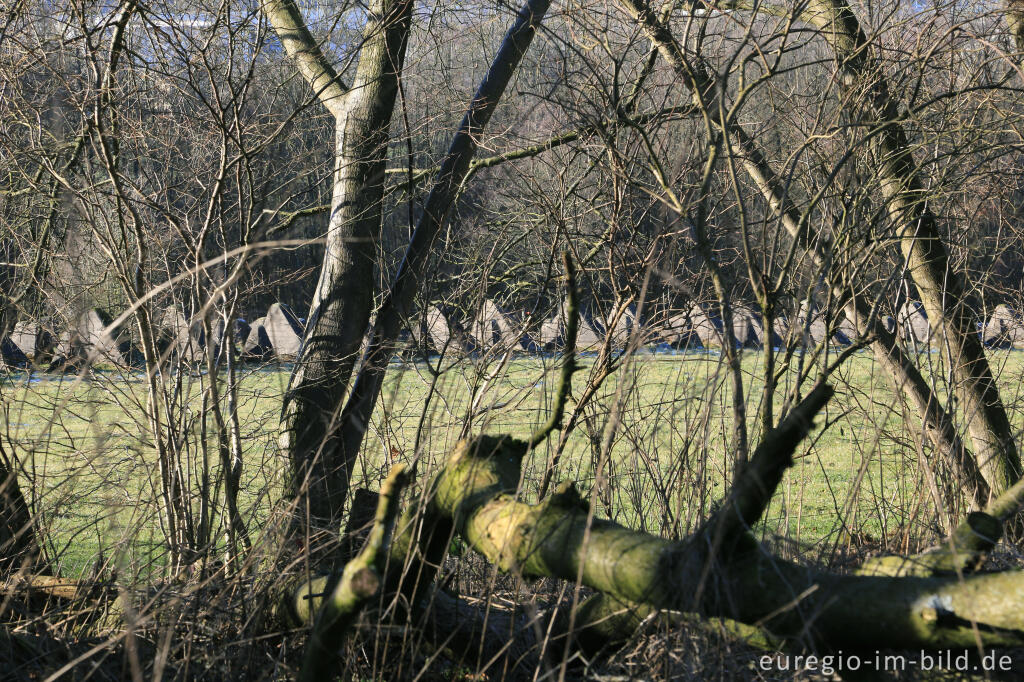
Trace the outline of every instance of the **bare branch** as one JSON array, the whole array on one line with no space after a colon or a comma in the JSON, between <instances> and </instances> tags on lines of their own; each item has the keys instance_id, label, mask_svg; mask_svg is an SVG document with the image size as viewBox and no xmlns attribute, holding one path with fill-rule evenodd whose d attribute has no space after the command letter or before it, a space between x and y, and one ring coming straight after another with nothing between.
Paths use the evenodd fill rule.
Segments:
<instances>
[{"instance_id":1,"label":"bare branch","mask_svg":"<svg viewBox=\"0 0 1024 682\"><path fill-rule=\"evenodd\" d=\"M348 89L341 81L334 67L322 52L320 45L312 36L294 0L265 0L263 9L281 41L287 53L295 62L300 72L322 103L337 117L343 112L344 97Z\"/></svg>"}]
</instances>

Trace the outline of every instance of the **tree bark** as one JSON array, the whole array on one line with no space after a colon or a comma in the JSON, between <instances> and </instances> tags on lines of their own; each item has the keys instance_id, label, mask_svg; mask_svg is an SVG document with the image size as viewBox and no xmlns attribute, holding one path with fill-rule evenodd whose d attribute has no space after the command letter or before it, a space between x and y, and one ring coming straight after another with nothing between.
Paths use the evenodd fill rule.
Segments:
<instances>
[{"instance_id":1,"label":"tree bark","mask_svg":"<svg viewBox=\"0 0 1024 682\"><path fill-rule=\"evenodd\" d=\"M36 569L41 556L28 506L18 483L16 465L8 456L0 443L0 581L5 580L25 569Z\"/></svg>"},{"instance_id":2,"label":"tree bark","mask_svg":"<svg viewBox=\"0 0 1024 682\"><path fill-rule=\"evenodd\" d=\"M354 381L340 418L341 431L335 461L351 463L358 452L381 388L385 372L403 321L408 318L415 295L423 280L434 242L444 226L448 215L469 172L483 132L531 42L550 4L550 0L528 0L520 9L516 20L505 36L499 49L466 112L443 160L395 278L380 307L359 372ZM347 478L350 470L347 466L342 471Z\"/></svg>"},{"instance_id":3,"label":"tree bark","mask_svg":"<svg viewBox=\"0 0 1024 682\"><path fill-rule=\"evenodd\" d=\"M369 5L359 62L351 89L343 94L333 69L306 30L292 1L270 2L267 13L297 65L336 119L336 148L331 211L327 232L324 258L305 333L284 400L280 444L292 463L286 493L302 502L299 506L312 532L336 528L347 492L350 461L341 456L334 442L338 411L368 325L372 306L375 257L382 221L385 169L392 116L411 22L412 0L376 0Z\"/></svg>"}]
</instances>

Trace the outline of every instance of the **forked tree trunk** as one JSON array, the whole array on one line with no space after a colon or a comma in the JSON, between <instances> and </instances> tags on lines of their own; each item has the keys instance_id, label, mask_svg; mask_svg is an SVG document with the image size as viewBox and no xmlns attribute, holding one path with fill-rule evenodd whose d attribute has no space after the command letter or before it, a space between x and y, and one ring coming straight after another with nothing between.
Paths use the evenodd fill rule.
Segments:
<instances>
[{"instance_id":1,"label":"forked tree trunk","mask_svg":"<svg viewBox=\"0 0 1024 682\"><path fill-rule=\"evenodd\" d=\"M371 315L376 248L382 223L385 171L391 123L411 20L412 0L375 0L370 4L355 78L350 89L343 93L336 76L304 27L295 5L289 1L269 3L268 15L309 83L315 88L336 119L336 143L331 212L327 232L323 265L309 314L302 347L289 382L283 408L281 445L292 463L286 491L293 498L303 500L299 512L307 515L311 530L335 528L346 497L351 460L342 456L337 444L338 412Z\"/></svg>"},{"instance_id":2,"label":"forked tree trunk","mask_svg":"<svg viewBox=\"0 0 1024 682\"><path fill-rule=\"evenodd\" d=\"M483 80L479 86L454 136L425 203L423 211L394 280L381 305L359 373L354 382L341 417L343 429L341 444L345 459L352 462L358 452L383 383L384 375L404 319L408 319L415 296L423 281L433 246L462 187L470 173L481 136L534 37L550 4L550 0L527 0L506 35Z\"/></svg>"},{"instance_id":3,"label":"forked tree trunk","mask_svg":"<svg viewBox=\"0 0 1024 682\"><path fill-rule=\"evenodd\" d=\"M482 134L548 8L549 0L530 0L520 10L459 126L425 203L424 210L395 279L383 300L361 368L342 411L341 405L368 322L372 300L372 253L379 229L388 128L412 3L388 5L395 19L382 21L384 31L368 28L354 84L344 96L337 77L306 30L293 0L271 0L268 15L300 69L339 121L335 190L324 268L286 400L281 444L292 460L290 494L308 504L310 524L325 531L335 528L348 491L353 464L379 393L393 344L423 277L431 249L468 174Z\"/></svg>"}]
</instances>

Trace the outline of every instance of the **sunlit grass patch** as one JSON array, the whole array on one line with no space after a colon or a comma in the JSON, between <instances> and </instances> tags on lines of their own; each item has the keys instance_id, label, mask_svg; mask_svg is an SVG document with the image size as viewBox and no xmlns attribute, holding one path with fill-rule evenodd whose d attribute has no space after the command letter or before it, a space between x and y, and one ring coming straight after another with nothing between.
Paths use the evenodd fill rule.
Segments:
<instances>
[{"instance_id":1,"label":"sunlit grass patch","mask_svg":"<svg viewBox=\"0 0 1024 682\"><path fill-rule=\"evenodd\" d=\"M18 374L3 380L3 429L23 467L25 485L52 555L61 557L61 572L82 574L107 561L134 575L146 574L166 562L160 476L150 423L146 416L147 384L138 373L101 372L88 378ZM735 462L733 399L725 365L717 354L636 355L605 381L567 439L554 482L570 480L608 516L628 526L667 536L682 537L707 515L727 489ZM801 449L761 525L762 531L810 546L828 546L858 538L896 542L937 530L918 521L933 518L933 495L919 460L936 460L897 393L866 351L855 355L832 379L838 393L819 422L823 428ZM522 356L499 368L471 359L452 364L393 363L356 468L354 485L375 488L394 462L417 460L421 478L435 469L465 433L484 431L526 437L546 419L554 389L556 357ZM258 531L280 498L286 461L276 447L281 403L290 367L240 371L237 408L242 429L243 461L240 507L249 527ZM220 496L217 443L203 399L209 376L174 376L176 405L161 412L161 419L174 417L176 438L169 443L183 467L193 523L210 523L212 543L223 537L219 503L204 511L201 499ZM746 420L752 450L763 432L763 353L748 352L743 355ZM1015 424L1021 425L1019 380L1024 365L1018 352L992 354ZM553 437L531 454L524 466L524 496L533 497L558 438ZM807 393L809 382L792 395L794 373L783 375L774 403L776 419L788 399ZM574 397L582 394L595 360L584 356L574 380Z\"/></svg>"}]
</instances>

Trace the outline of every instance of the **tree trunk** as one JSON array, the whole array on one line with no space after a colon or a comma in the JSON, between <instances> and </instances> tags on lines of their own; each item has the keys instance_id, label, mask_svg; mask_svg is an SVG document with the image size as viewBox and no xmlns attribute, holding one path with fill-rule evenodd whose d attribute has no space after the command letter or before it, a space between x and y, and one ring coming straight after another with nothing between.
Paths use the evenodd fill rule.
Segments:
<instances>
[{"instance_id":1,"label":"tree trunk","mask_svg":"<svg viewBox=\"0 0 1024 682\"><path fill-rule=\"evenodd\" d=\"M416 292L422 283L433 244L439 234L469 172L483 132L547 11L551 0L528 0L520 9L516 20L505 36L450 145L394 280L381 305L361 367L345 405L341 419L344 431L341 436L339 461L353 461L360 447L383 382L384 375L403 321L408 318Z\"/></svg>"},{"instance_id":2,"label":"tree trunk","mask_svg":"<svg viewBox=\"0 0 1024 682\"><path fill-rule=\"evenodd\" d=\"M292 462L286 490L291 497L304 501L299 513L307 512L311 530L336 528L347 491L351 460L340 456L334 440L338 427L338 412L373 309L374 260L382 222L385 170L391 123L411 20L411 0L376 0L370 4L357 71L351 89L343 95L327 62L305 32L292 3L276 3L278 12L270 14L283 41L300 41L293 55L310 84L319 91L336 118L336 148L331 212L327 231L324 260L309 314L303 343L292 374L284 401L281 446Z\"/></svg>"},{"instance_id":3,"label":"tree trunk","mask_svg":"<svg viewBox=\"0 0 1024 682\"><path fill-rule=\"evenodd\" d=\"M16 463L9 457L0 443L0 581L8 578L25 569L32 570L36 568L41 556L28 507L19 485L17 477Z\"/></svg>"}]
</instances>

